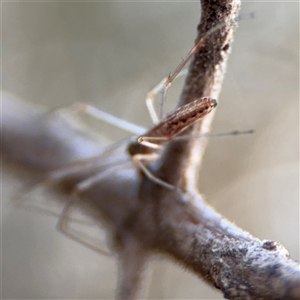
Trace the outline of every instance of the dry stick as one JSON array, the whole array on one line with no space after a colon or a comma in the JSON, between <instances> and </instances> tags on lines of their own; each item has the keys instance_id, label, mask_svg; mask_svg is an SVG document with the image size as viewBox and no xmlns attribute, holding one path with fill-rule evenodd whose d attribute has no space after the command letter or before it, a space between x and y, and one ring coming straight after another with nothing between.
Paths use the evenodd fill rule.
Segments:
<instances>
[{"instance_id":1,"label":"dry stick","mask_svg":"<svg viewBox=\"0 0 300 300\"><path fill-rule=\"evenodd\" d=\"M178 199L185 198L181 195L175 194L156 186L151 182L144 182L139 196L146 203L153 203L153 229L156 233L153 240L153 247L157 250L171 256L202 277L205 281L221 290L226 298L235 299L300 299L299 276L299 265L289 260L287 251L278 243L270 241L261 241L244 232L222 218L203 202L199 195L194 194L195 205L180 207ZM217 33L209 37L193 58L181 97L179 106L204 96L218 98L224 74L232 37L233 24L221 28ZM155 175L175 186L185 187L190 191L195 189L195 180L202 158L206 143L205 139L191 139L187 141L177 141L167 145L161 159L157 162ZM199 27L199 37L213 26L236 17L239 9L240 2L219 0L211 4L211 1L202 1L202 17ZM207 132L213 117L213 112L203 120L187 130L191 136ZM144 242L148 242L152 232L145 233L145 228L137 226L131 228ZM140 210L139 220L136 224L141 224L143 216Z\"/></svg>"},{"instance_id":2,"label":"dry stick","mask_svg":"<svg viewBox=\"0 0 300 300\"><path fill-rule=\"evenodd\" d=\"M197 197L195 205L179 204L184 195L173 194L159 202L152 190L148 190L148 196L143 198L138 197L141 178L135 169L125 170L121 168L119 172L95 186L85 194L82 209L87 216L91 208L93 216L99 210L106 218L116 233L119 244L128 244L124 252L120 252L120 267L123 271L120 275L119 299L124 299L123 295L131 299L141 299L138 289L141 283L142 273L148 252L154 249L176 259L179 263L183 264L210 283L221 289L228 298L235 299L299 299L299 265L289 259L287 251L278 243L270 241L260 241L224 219ZM50 170L59 166L63 161L67 163L71 157L75 160L81 159L86 151L94 152L101 151L87 132L84 136L73 124L63 123L57 118L47 119L44 112L15 101L3 94L3 117L1 125L2 135L1 152L5 154L4 162L15 162L31 171L27 174L32 176L31 170ZM76 139L76 146L60 135L67 132L69 139ZM36 156L31 147L32 143L37 152L42 150L40 156ZM33 133L46 137L37 141ZM138 261L131 262L132 256L138 256ZM56 149L48 146L53 144L59 145ZM52 164L49 164L49 154L52 155ZM59 126L60 130L48 130ZM22 110L22 121L18 114ZM80 147L85 151L79 152ZM126 282L131 282L129 287ZM122 274L126 277L122 280Z\"/></svg>"},{"instance_id":3,"label":"dry stick","mask_svg":"<svg viewBox=\"0 0 300 300\"><path fill-rule=\"evenodd\" d=\"M216 32L207 37L203 45L201 46L192 59L189 69L178 107L199 98L206 97L218 98L226 68L226 64L230 50L235 22L229 20L233 20L237 17L240 1L236 0L226 1L217 1L210 5L208 1L202 1L202 16L201 21L198 27L198 40L210 29L219 24L225 24ZM195 189L195 184L206 143L206 139L190 139L190 141L173 143L168 146L163 157L159 173L165 174L173 185L177 186L184 185L188 185L188 189ZM209 131L211 123L215 113L213 112L202 121L198 122L192 127L186 131L196 136ZM169 163L176 159L177 164ZM178 157L174 157L175 148ZM169 167L173 164L173 168Z\"/></svg>"},{"instance_id":4,"label":"dry stick","mask_svg":"<svg viewBox=\"0 0 300 300\"><path fill-rule=\"evenodd\" d=\"M162 253L176 260L201 277L209 284L221 290L224 296L231 299L300 299L299 280L299 265L288 258L288 253L280 243L269 241L260 241L229 222L204 203L199 195L191 189L189 194L169 191L155 184L144 177L134 168L126 170L120 166L120 171L104 179L85 193L81 208L86 213L99 210L110 224L118 242L121 265L120 284L118 294L119 299L141 299L139 292L143 270L147 257L146 253L153 251ZM62 136L62 132L67 132L70 139L78 137L77 129L72 130L72 124L59 124L60 131L48 130L56 125L57 119L47 119L38 112L33 111L27 116L23 114L25 121L13 116L14 108L9 118L3 118L2 151L10 153L12 159L27 166L30 161L32 168L49 170L62 165L70 160L82 159L81 155L87 151L97 154L98 149L92 139L79 138L76 143L72 144ZM223 77L232 28L227 26L210 38L196 55L190 68L190 72L181 99L181 104L206 95L216 97ZM190 188L194 187L194 177L201 160L200 155L204 150L204 142L192 139L188 141L177 141L167 146L165 153L157 164L156 175L174 184L181 183ZM233 18L237 13L239 2L219 0L211 4L202 3L203 10L201 24L198 29L203 32L227 18ZM211 120L207 119L200 125L195 125L190 134L197 135L205 130ZM60 146L50 156L52 160L50 165L48 146L55 143ZM30 157L31 152L36 149L41 151L46 157L36 156ZM34 135L46 136L47 140L35 140ZM27 152L25 148L35 142L34 148ZM36 116L41 123L45 126L37 126ZM182 172L189 175L182 180ZM84 152L77 151L84 146ZM77 183L75 179L68 185ZM199 56L205 60L197 61ZM190 202L191 196L195 202ZM134 257L140 257L137 262ZM21 139L16 139L17 134Z\"/></svg>"},{"instance_id":5,"label":"dry stick","mask_svg":"<svg viewBox=\"0 0 300 300\"><path fill-rule=\"evenodd\" d=\"M127 241L119 255L119 276L120 280L118 288L118 293L117 297L120 299L133 299L132 297L136 295L140 295L141 293L143 283L145 283L145 277L140 275L145 274L144 269L148 266L146 265L148 258L148 253L144 251L143 246L135 239L130 239L129 236Z\"/></svg>"}]
</instances>

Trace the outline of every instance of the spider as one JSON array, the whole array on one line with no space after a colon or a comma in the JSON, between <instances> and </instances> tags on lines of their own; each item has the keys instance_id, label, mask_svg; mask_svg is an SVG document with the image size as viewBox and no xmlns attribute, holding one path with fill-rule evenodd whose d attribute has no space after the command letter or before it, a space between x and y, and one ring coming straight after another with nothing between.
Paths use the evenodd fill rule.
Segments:
<instances>
[{"instance_id":1,"label":"spider","mask_svg":"<svg viewBox=\"0 0 300 300\"><path fill-rule=\"evenodd\" d=\"M90 105L83 103L77 103L68 108L63 109L58 111L75 112L82 111L99 119L135 134L137 136L130 139L122 140L105 148L101 154L84 162L78 162L54 171L47 173L44 179L36 185L27 187L21 190L13 199L22 199L24 194L27 194L42 184L53 183L57 183L76 175L84 174L84 172L95 169L100 166L104 168L104 171L99 172L77 183L73 191L71 199L65 206L59 217L58 226L58 230L66 235L92 249L102 253L102 250L81 238L69 232L67 226L68 221L71 209L79 199L80 195L89 189L110 173L117 171L121 163L134 163L150 180L163 187L170 190L174 190L178 188L163 180L155 176L148 168L148 164L156 160L165 143L173 140L187 138L184 136L177 136L184 130L210 113L217 105L217 101L209 97L196 99L187 104L182 106L163 116L164 106L168 89L176 77L186 75L187 71L183 69L192 56L201 46L207 37L227 24L227 21L212 28L205 33L190 51L184 59L170 75L159 82L152 90L148 92L146 99L146 105L154 124L151 128L147 130L141 127L113 116ZM108 159L107 155L126 143L127 153L131 159L117 161ZM153 104L153 99L162 91L162 116L160 119L155 111ZM241 132L228 133L231 134L237 134Z\"/></svg>"}]
</instances>

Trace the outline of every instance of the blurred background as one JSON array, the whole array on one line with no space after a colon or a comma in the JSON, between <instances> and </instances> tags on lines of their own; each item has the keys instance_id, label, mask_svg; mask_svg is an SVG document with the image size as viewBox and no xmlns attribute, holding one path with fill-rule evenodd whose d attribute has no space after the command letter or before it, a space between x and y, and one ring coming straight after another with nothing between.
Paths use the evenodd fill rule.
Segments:
<instances>
[{"instance_id":1,"label":"blurred background","mask_svg":"<svg viewBox=\"0 0 300 300\"><path fill-rule=\"evenodd\" d=\"M51 108L65 107L79 101L89 103L116 116L147 127L151 124L144 102L146 92L173 70L193 45L200 13L199 2L83 2L2 2L2 88L23 100ZM295 260L299 260L299 27L299 3L245 1L242 6L241 14L245 16L235 34L235 38L213 128L214 133L236 130L256 129L254 135L211 138L199 176L199 189L206 199L215 209L242 228L261 239L269 239L282 242ZM2 176L2 264L2 299L110 299L114 297L117 278L117 262L93 252L57 233L55 228L56 220L50 217L16 209L8 205L8 200L22 185L27 174L16 173L4 160ZM193 275L164 258L156 258L151 264L153 275L148 298L153 299L223 299L222 295L214 291ZM94 128L103 136L113 142L128 134L97 121ZM183 80L179 79L171 88L168 100L169 109L174 109ZM255 19L247 19L247 13L255 13Z\"/></svg>"}]
</instances>

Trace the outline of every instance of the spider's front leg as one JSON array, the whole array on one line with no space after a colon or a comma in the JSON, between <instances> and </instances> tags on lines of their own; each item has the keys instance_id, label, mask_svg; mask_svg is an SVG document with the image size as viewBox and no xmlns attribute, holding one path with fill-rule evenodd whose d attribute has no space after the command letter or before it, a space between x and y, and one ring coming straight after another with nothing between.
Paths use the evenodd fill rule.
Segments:
<instances>
[{"instance_id":1,"label":"spider's front leg","mask_svg":"<svg viewBox=\"0 0 300 300\"><path fill-rule=\"evenodd\" d=\"M151 118L154 124L158 123L160 119L162 119L164 115L164 106L166 99L167 91L171 84L174 79L183 76L187 74L187 69L184 69L179 72L176 77L170 81L170 77L166 77L161 80L156 86L147 93L146 100L146 105L149 112ZM160 117L158 117L153 104L154 99L161 91L163 92L162 96L162 100L161 108Z\"/></svg>"}]
</instances>

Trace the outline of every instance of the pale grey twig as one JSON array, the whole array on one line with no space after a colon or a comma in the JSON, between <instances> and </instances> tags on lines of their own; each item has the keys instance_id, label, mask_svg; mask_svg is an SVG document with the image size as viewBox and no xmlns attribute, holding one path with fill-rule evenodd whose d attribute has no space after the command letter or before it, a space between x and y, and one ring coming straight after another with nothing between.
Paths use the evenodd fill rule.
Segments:
<instances>
[{"instance_id":1,"label":"pale grey twig","mask_svg":"<svg viewBox=\"0 0 300 300\"><path fill-rule=\"evenodd\" d=\"M299 265L290 259L287 251L281 244L271 241L261 241L253 237L222 217L206 204L195 189L195 180L206 144L204 139L192 139L170 143L159 160L150 167L155 175L181 189L170 191L156 184L142 175L134 166L125 169L120 166L120 170L104 178L82 195L81 209L87 214L97 212L106 220L115 238L116 250L120 258L121 275L120 276L118 299L141 299L140 287L143 270L150 253L161 253L172 258L202 278L209 284L221 290L224 296L229 299L300 299L299 278ZM3 108L10 115L2 122L3 136L1 147L7 158L34 169L48 171L77 160L85 159L99 153L102 149L95 143L95 139L79 129L72 123L56 118L46 118L47 113L34 109L17 102L14 107L23 106L22 117L14 114L14 109ZM204 45L196 54L191 64L179 106L202 96L218 97L231 43L234 24L230 23L207 39ZM240 2L236 0L203 1L201 22L199 26L199 36L216 24L233 19L238 13ZM187 133L194 135L208 131L213 114L202 122L192 127ZM83 178L70 178L68 182L68 191ZM111 158L125 155L112 153ZM14 105L11 98L6 107ZM77 143L71 143L73 136ZM67 183L62 180L61 187ZM37 151L42 154L36 156ZM182 192L186 188L188 193ZM63 138L68 135L68 140Z\"/></svg>"}]
</instances>

